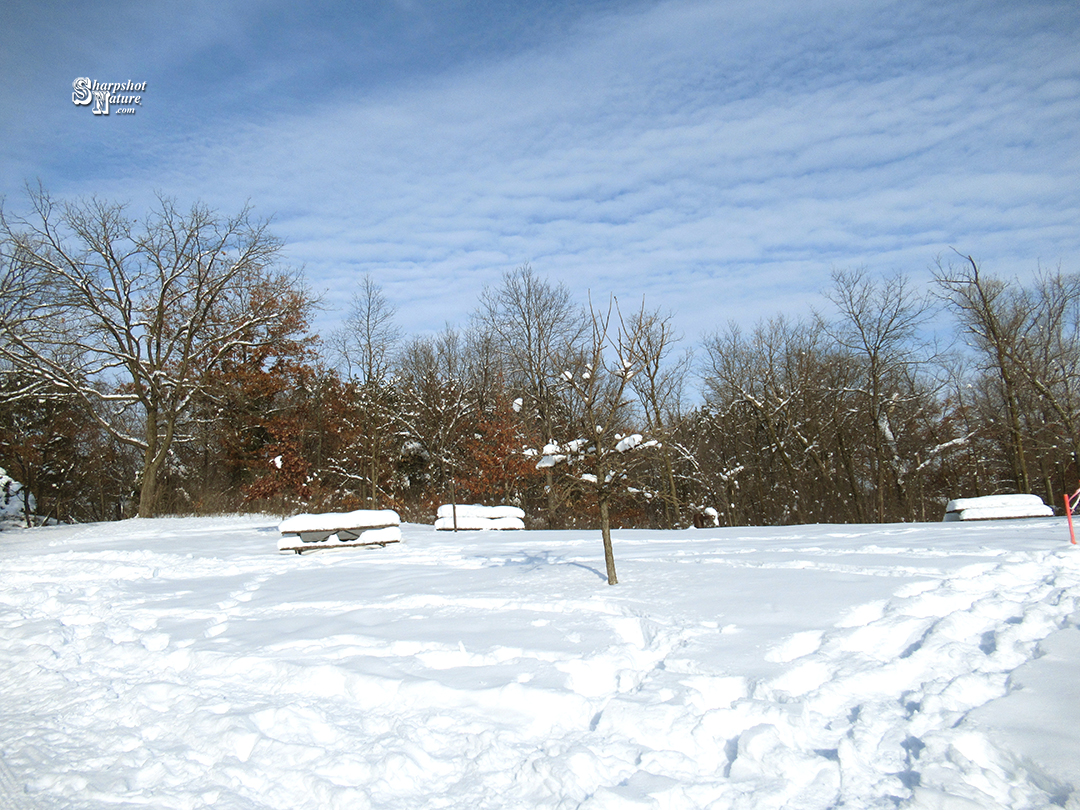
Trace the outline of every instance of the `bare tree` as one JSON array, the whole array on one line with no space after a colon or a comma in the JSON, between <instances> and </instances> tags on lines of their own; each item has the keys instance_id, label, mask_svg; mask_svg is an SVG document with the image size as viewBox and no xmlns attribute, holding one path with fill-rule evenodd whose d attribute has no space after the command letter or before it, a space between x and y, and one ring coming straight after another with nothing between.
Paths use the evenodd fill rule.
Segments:
<instances>
[{"instance_id":1,"label":"bare tree","mask_svg":"<svg viewBox=\"0 0 1080 810\"><path fill-rule=\"evenodd\" d=\"M377 508L388 495L379 484L384 478L393 436L395 417L395 392L391 383L396 348L403 334L395 322L396 310L370 275L365 275L360 282L343 328L331 336L332 348L345 374L354 396L350 442L332 462L334 471L359 487L361 497L373 508Z\"/></svg>"},{"instance_id":2,"label":"bare tree","mask_svg":"<svg viewBox=\"0 0 1080 810\"><path fill-rule=\"evenodd\" d=\"M982 367L988 383L983 400L991 412L985 421L990 422L995 408L1004 409L1009 462L1016 487L1029 493L1040 480L1050 503L1073 482L1066 468L1080 469L1080 395L1075 372L1080 363L1080 275L1040 271L1028 287L1018 281L987 277L970 256L959 267L938 268L937 280L965 332L974 338L973 345L982 357Z\"/></svg>"},{"instance_id":3,"label":"bare tree","mask_svg":"<svg viewBox=\"0 0 1080 810\"><path fill-rule=\"evenodd\" d=\"M844 349L855 354L865 370L859 392L872 434L872 473L874 481L877 521L886 521L886 477L896 490L902 510L907 500L907 475L913 468L911 460L903 458L894 415L904 403L920 396L913 383L920 359L916 350L917 331L929 312L929 299L912 291L906 277L898 274L875 280L863 269L851 271L836 270L833 274L833 288L824 294L837 308L839 317L834 323L818 316L826 332Z\"/></svg>"},{"instance_id":4,"label":"bare tree","mask_svg":"<svg viewBox=\"0 0 1080 810\"><path fill-rule=\"evenodd\" d=\"M1052 273L1040 272L1031 290L1025 291L1023 310L1029 314L1013 359L1021 376L1034 391L1037 409L1044 412L1041 432L1046 434L1045 441L1041 442L1041 470L1048 500L1053 503L1056 499L1050 473L1054 467L1062 468L1062 456L1067 457L1075 472L1080 471L1080 386L1077 379L1077 370L1080 366L1080 274L1064 275L1059 270ZM1059 484L1058 491L1071 488L1072 480Z\"/></svg>"},{"instance_id":5,"label":"bare tree","mask_svg":"<svg viewBox=\"0 0 1080 810\"><path fill-rule=\"evenodd\" d=\"M563 441L551 441L544 449L538 467L552 469L560 465L566 475L592 493L598 505L608 584L618 584L611 535L610 506L616 494L626 491L630 472L641 451L658 445L654 440L632 430L639 421L630 383L642 368L642 336L645 320L640 314L627 323L618 311L617 303L613 297L605 311L590 306L589 330L579 343L575 354L562 370L559 390L566 411L575 417L565 428L574 437Z\"/></svg>"},{"instance_id":6,"label":"bare tree","mask_svg":"<svg viewBox=\"0 0 1080 810\"><path fill-rule=\"evenodd\" d=\"M37 271L32 262L27 261L18 245L4 238L0 248L0 371L4 392L0 400L7 403L25 399L35 399L50 394L48 380L39 375L24 373L20 364L12 359L21 353L17 343L18 336L41 330L40 316L57 296L57 291L48 276ZM59 332L63 330L64 324L53 324L53 329ZM3 212L0 208L0 226L3 226Z\"/></svg>"},{"instance_id":7,"label":"bare tree","mask_svg":"<svg viewBox=\"0 0 1080 810\"><path fill-rule=\"evenodd\" d=\"M581 311L573 302L565 286L552 284L537 275L529 264L525 263L512 271L504 273L500 287L483 289L476 317L481 330L489 334L502 364L504 380L512 395L522 399L522 413L533 417L545 439L550 440L559 432L566 415L560 412L561 402L556 390L559 383L557 370L564 366L571 347L583 333L585 326ZM559 499L552 472L547 469L547 519L549 527L556 526Z\"/></svg>"},{"instance_id":8,"label":"bare tree","mask_svg":"<svg viewBox=\"0 0 1080 810\"><path fill-rule=\"evenodd\" d=\"M646 430L661 443L658 455L661 466L663 501L667 528L677 528L682 522L681 503L676 482L673 457L672 433L681 418L685 383L694 357L689 349L672 359L672 352L681 338L675 331L671 313L663 314L658 310L647 311L643 308L631 318L629 325L630 332L639 336L641 359L640 373L632 378L631 384L644 411Z\"/></svg>"},{"instance_id":9,"label":"bare tree","mask_svg":"<svg viewBox=\"0 0 1080 810\"><path fill-rule=\"evenodd\" d=\"M704 394L712 415L703 427L701 439L711 436L711 442L700 451L720 458L719 469L707 459L699 462L700 477L730 523L769 520L802 522L823 517L822 502L851 502L856 511L860 509L861 490L854 450L850 446L850 410L843 398L852 381L850 366L842 356L828 350L821 327L778 317L758 325L748 337L735 325L705 339Z\"/></svg>"},{"instance_id":10,"label":"bare tree","mask_svg":"<svg viewBox=\"0 0 1080 810\"><path fill-rule=\"evenodd\" d=\"M1016 295L1014 287L998 279L986 278L973 258L967 255L962 264L943 266L939 261L935 276L936 281L964 330L974 339L976 347L986 359L984 368L993 370L1001 386L1001 395L1012 453L1010 459L1015 486L1022 492L1031 492L1024 432L1022 427L1021 380L1015 361L1024 324L1030 317L1029 305Z\"/></svg>"},{"instance_id":11,"label":"bare tree","mask_svg":"<svg viewBox=\"0 0 1080 810\"><path fill-rule=\"evenodd\" d=\"M331 336L331 346L342 367L346 379L354 379L362 384L383 382L391 370L395 348L402 338L402 332L395 322L396 310L370 275L366 273L359 282L343 327Z\"/></svg>"},{"instance_id":12,"label":"bare tree","mask_svg":"<svg viewBox=\"0 0 1080 810\"><path fill-rule=\"evenodd\" d=\"M5 261L22 275L30 291L46 289L50 295L31 312L3 320L0 349L4 361L48 389L77 397L98 425L141 453L139 516L152 516L156 503L158 478L186 413L213 368L233 350L265 340L264 327L285 316L278 305L292 296L261 298L245 294L256 286L280 290L302 288L298 274L277 269L281 244L247 207L227 218L198 203L185 212L166 196L141 220L129 215L124 205L94 198L68 203L56 202L41 188L29 190L30 212L26 215L0 213L0 240ZM137 410L141 431L131 432L101 405Z\"/></svg>"},{"instance_id":13,"label":"bare tree","mask_svg":"<svg viewBox=\"0 0 1080 810\"><path fill-rule=\"evenodd\" d=\"M462 448L462 441L475 418L475 392L471 389L462 338L456 330L447 325L437 336L413 338L405 347L397 361L403 400L399 415L406 444L413 448L412 454L423 458L427 476L434 489L441 494L452 487Z\"/></svg>"}]
</instances>

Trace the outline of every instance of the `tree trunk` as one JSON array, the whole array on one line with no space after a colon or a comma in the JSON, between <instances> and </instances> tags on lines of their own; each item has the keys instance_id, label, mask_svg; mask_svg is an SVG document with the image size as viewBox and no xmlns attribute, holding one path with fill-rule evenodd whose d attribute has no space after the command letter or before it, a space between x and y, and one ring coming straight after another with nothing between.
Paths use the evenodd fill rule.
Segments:
<instances>
[{"instance_id":1,"label":"tree trunk","mask_svg":"<svg viewBox=\"0 0 1080 810\"><path fill-rule=\"evenodd\" d=\"M1017 487L1021 493L1030 493L1031 489L1027 465L1024 437L1020 422L1020 409L1016 392L1015 380L1008 367L1006 357L999 347L997 351L998 370L1003 384L1006 409L1009 422L1009 429L1014 454L1013 465L1014 475L1017 482Z\"/></svg>"},{"instance_id":2,"label":"tree trunk","mask_svg":"<svg viewBox=\"0 0 1080 810\"><path fill-rule=\"evenodd\" d=\"M558 503L555 490L554 481L554 475L550 467L545 470L545 477L547 500L547 525L548 529L557 529L557 515Z\"/></svg>"},{"instance_id":3,"label":"tree trunk","mask_svg":"<svg viewBox=\"0 0 1080 810\"><path fill-rule=\"evenodd\" d=\"M141 479L140 496L138 511L138 518L154 518L158 492L158 476L166 455L162 448L155 452L153 447L149 447L146 452Z\"/></svg>"},{"instance_id":4,"label":"tree trunk","mask_svg":"<svg viewBox=\"0 0 1080 810\"><path fill-rule=\"evenodd\" d=\"M606 498L601 498L599 502L602 535L605 555L606 570L609 585L614 585L618 583L617 579L611 538L609 508L608 502Z\"/></svg>"},{"instance_id":5,"label":"tree trunk","mask_svg":"<svg viewBox=\"0 0 1080 810\"><path fill-rule=\"evenodd\" d=\"M664 471L668 493L665 504L665 511L669 529L681 528L681 513L673 466L668 450L664 446L662 453Z\"/></svg>"},{"instance_id":6,"label":"tree trunk","mask_svg":"<svg viewBox=\"0 0 1080 810\"><path fill-rule=\"evenodd\" d=\"M844 440L844 434L840 426L835 425L838 453L846 476L852 504L858 522L863 523L867 522L862 503L861 493L855 472L853 459Z\"/></svg>"},{"instance_id":7,"label":"tree trunk","mask_svg":"<svg viewBox=\"0 0 1080 810\"><path fill-rule=\"evenodd\" d=\"M23 510L26 527L33 528L32 512L30 504L31 492L28 485L24 485L21 493L23 500ZM43 520L41 525L46 525L47 521Z\"/></svg>"},{"instance_id":8,"label":"tree trunk","mask_svg":"<svg viewBox=\"0 0 1080 810\"><path fill-rule=\"evenodd\" d=\"M143 518L150 518L154 517L154 508L157 497L157 466L154 466L145 468L140 488L140 497L138 511L138 517Z\"/></svg>"},{"instance_id":9,"label":"tree trunk","mask_svg":"<svg viewBox=\"0 0 1080 810\"><path fill-rule=\"evenodd\" d=\"M149 411L145 432L146 440L146 447L141 478L140 497L138 512L140 518L154 518L158 492L158 476L165 462L173 437L173 419L166 416L159 419L159 411ZM165 429L161 436L158 432L160 421L164 421Z\"/></svg>"}]
</instances>

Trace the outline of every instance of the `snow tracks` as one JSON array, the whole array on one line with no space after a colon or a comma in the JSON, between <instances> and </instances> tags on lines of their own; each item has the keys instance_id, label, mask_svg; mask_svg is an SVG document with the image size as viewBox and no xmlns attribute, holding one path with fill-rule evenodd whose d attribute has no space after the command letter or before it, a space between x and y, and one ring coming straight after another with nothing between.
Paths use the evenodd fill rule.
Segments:
<instances>
[{"instance_id":1,"label":"snow tracks","mask_svg":"<svg viewBox=\"0 0 1080 810\"><path fill-rule=\"evenodd\" d=\"M1026 555L1010 563L970 565L944 580L909 584L889 599L854 607L831 631L797 633L767 653L773 660L790 663L782 675L752 685L731 677L668 677L685 689L669 683L669 701L639 701L633 696L612 700L597 728L609 752L617 738L638 749L634 768L626 766L617 783L598 789L582 807L626 807L636 791L642 807L822 810L835 807L982 810L1080 806L1072 785L1062 784L1016 754L994 747L982 730L967 720L969 712L1011 691L1010 672L1039 655L1039 642L1058 629L1074 627L1080 556L1073 551ZM680 665L673 657L666 662L669 673Z\"/></svg>"}]
</instances>

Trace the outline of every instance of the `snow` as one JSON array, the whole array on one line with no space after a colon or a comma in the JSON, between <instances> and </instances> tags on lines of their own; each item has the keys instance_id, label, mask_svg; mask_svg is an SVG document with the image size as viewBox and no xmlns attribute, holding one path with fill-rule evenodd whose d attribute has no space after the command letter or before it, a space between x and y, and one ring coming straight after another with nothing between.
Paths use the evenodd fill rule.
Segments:
<instances>
[{"instance_id":1,"label":"snow","mask_svg":"<svg viewBox=\"0 0 1080 810\"><path fill-rule=\"evenodd\" d=\"M1054 512L1039 496L1028 494L1010 494L969 498L955 499L948 502L944 520L978 520L1052 516Z\"/></svg>"},{"instance_id":2,"label":"snow","mask_svg":"<svg viewBox=\"0 0 1080 810\"><path fill-rule=\"evenodd\" d=\"M620 585L607 587L599 532L436 533L433 527L404 524L402 544L299 556L277 554L278 523L270 517L151 519L4 531L0 536L0 807L35 808L552 808L1011 808L1080 807L1079 558L1062 517L994 522L613 532Z\"/></svg>"},{"instance_id":3,"label":"snow","mask_svg":"<svg viewBox=\"0 0 1080 810\"><path fill-rule=\"evenodd\" d=\"M488 519L511 518L524 519L526 515L524 511L518 507L510 506L489 506L474 504L446 504L439 507L437 511L437 518L451 518L456 514L459 520L464 517L471 518L484 518Z\"/></svg>"},{"instance_id":4,"label":"snow","mask_svg":"<svg viewBox=\"0 0 1080 810\"><path fill-rule=\"evenodd\" d=\"M555 442L548 442L541 451L542 457L536 465L537 470L552 467L569 460L574 456L583 452L589 445L588 440L580 438L567 442L563 447Z\"/></svg>"},{"instance_id":5,"label":"snow","mask_svg":"<svg viewBox=\"0 0 1080 810\"><path fill-rule=\"evenodd\" d=\"M459 516L456 521L456 530L519 530L524 529L524 522L521 518L511 517L489 518L474 516ZM437 531L451 531L455 529L455 521L453 517L442 517L436 519L434 526Z\"/></svg>"},{"instance_id":6,"label":"snow","mask_svg":"<svg viewBox=\"0 0 1080 810\"><path fill-rule=\"evenodd\" d=\"M283 533L292 533L334 531L340 529L375 528L398 525L401 521L398 512L391 510L357 510L352 512L340 513L299 514L286 519L280 523L279 530Z\"/></svg>"},{"instance_id":7,"label":"snow","mask_svg":"<svg viewBox=\"0 0 1080 810\"><path fill-rule=\"evenodd\" d=\"M0 468L0 522L24 519L25 515L24 509L27 505L24 501L23 485L11 477L4 468ZM36 506L36 500L31 493L29 500L29 507L31 514Z\"/></svg>"}]
</instances>

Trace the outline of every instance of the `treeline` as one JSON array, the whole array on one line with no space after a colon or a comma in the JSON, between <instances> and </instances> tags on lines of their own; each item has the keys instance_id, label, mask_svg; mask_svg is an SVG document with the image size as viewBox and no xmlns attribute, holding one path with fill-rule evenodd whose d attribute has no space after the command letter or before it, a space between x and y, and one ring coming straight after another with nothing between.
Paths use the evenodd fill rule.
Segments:
<instances>
[{"instance_id":1,"label":"treeline","mask_svg":"<svg viewBox=\"0 0 1080 810\"><path fill-rule=\"evenodd\" d=\"M707 335L693 353L665 311L606 298L582 303L527 265L508 271L481 295L461 327L409 337L396 325L394 308L369 276L358 280L344 328L320 341L309 331L317 304L298 273L280 265L281 244L246 210L228 218L199 205L185 211L165 197L146 215L132 218L123 206L95 199L59 203L37 188L24 215L3 211L0 223L0 465L36 497L38 516L67 521L109 520L135 515L267 510L277 513L395 507L405 519L430 522L439 503L519 504L535 527L720 525L938 520L949 497L1033 491L1055 506L1077 486L1080 454L1080 276L1041 271L1028 283L988 276L969 256L938 264L932 291L916 291L903 276L837 271L827 292L829 312L796 321L779 315L747 333L732 325ZM936 345L931 326L948 333L950 346Z\"/></svg>"}]
</instances>

